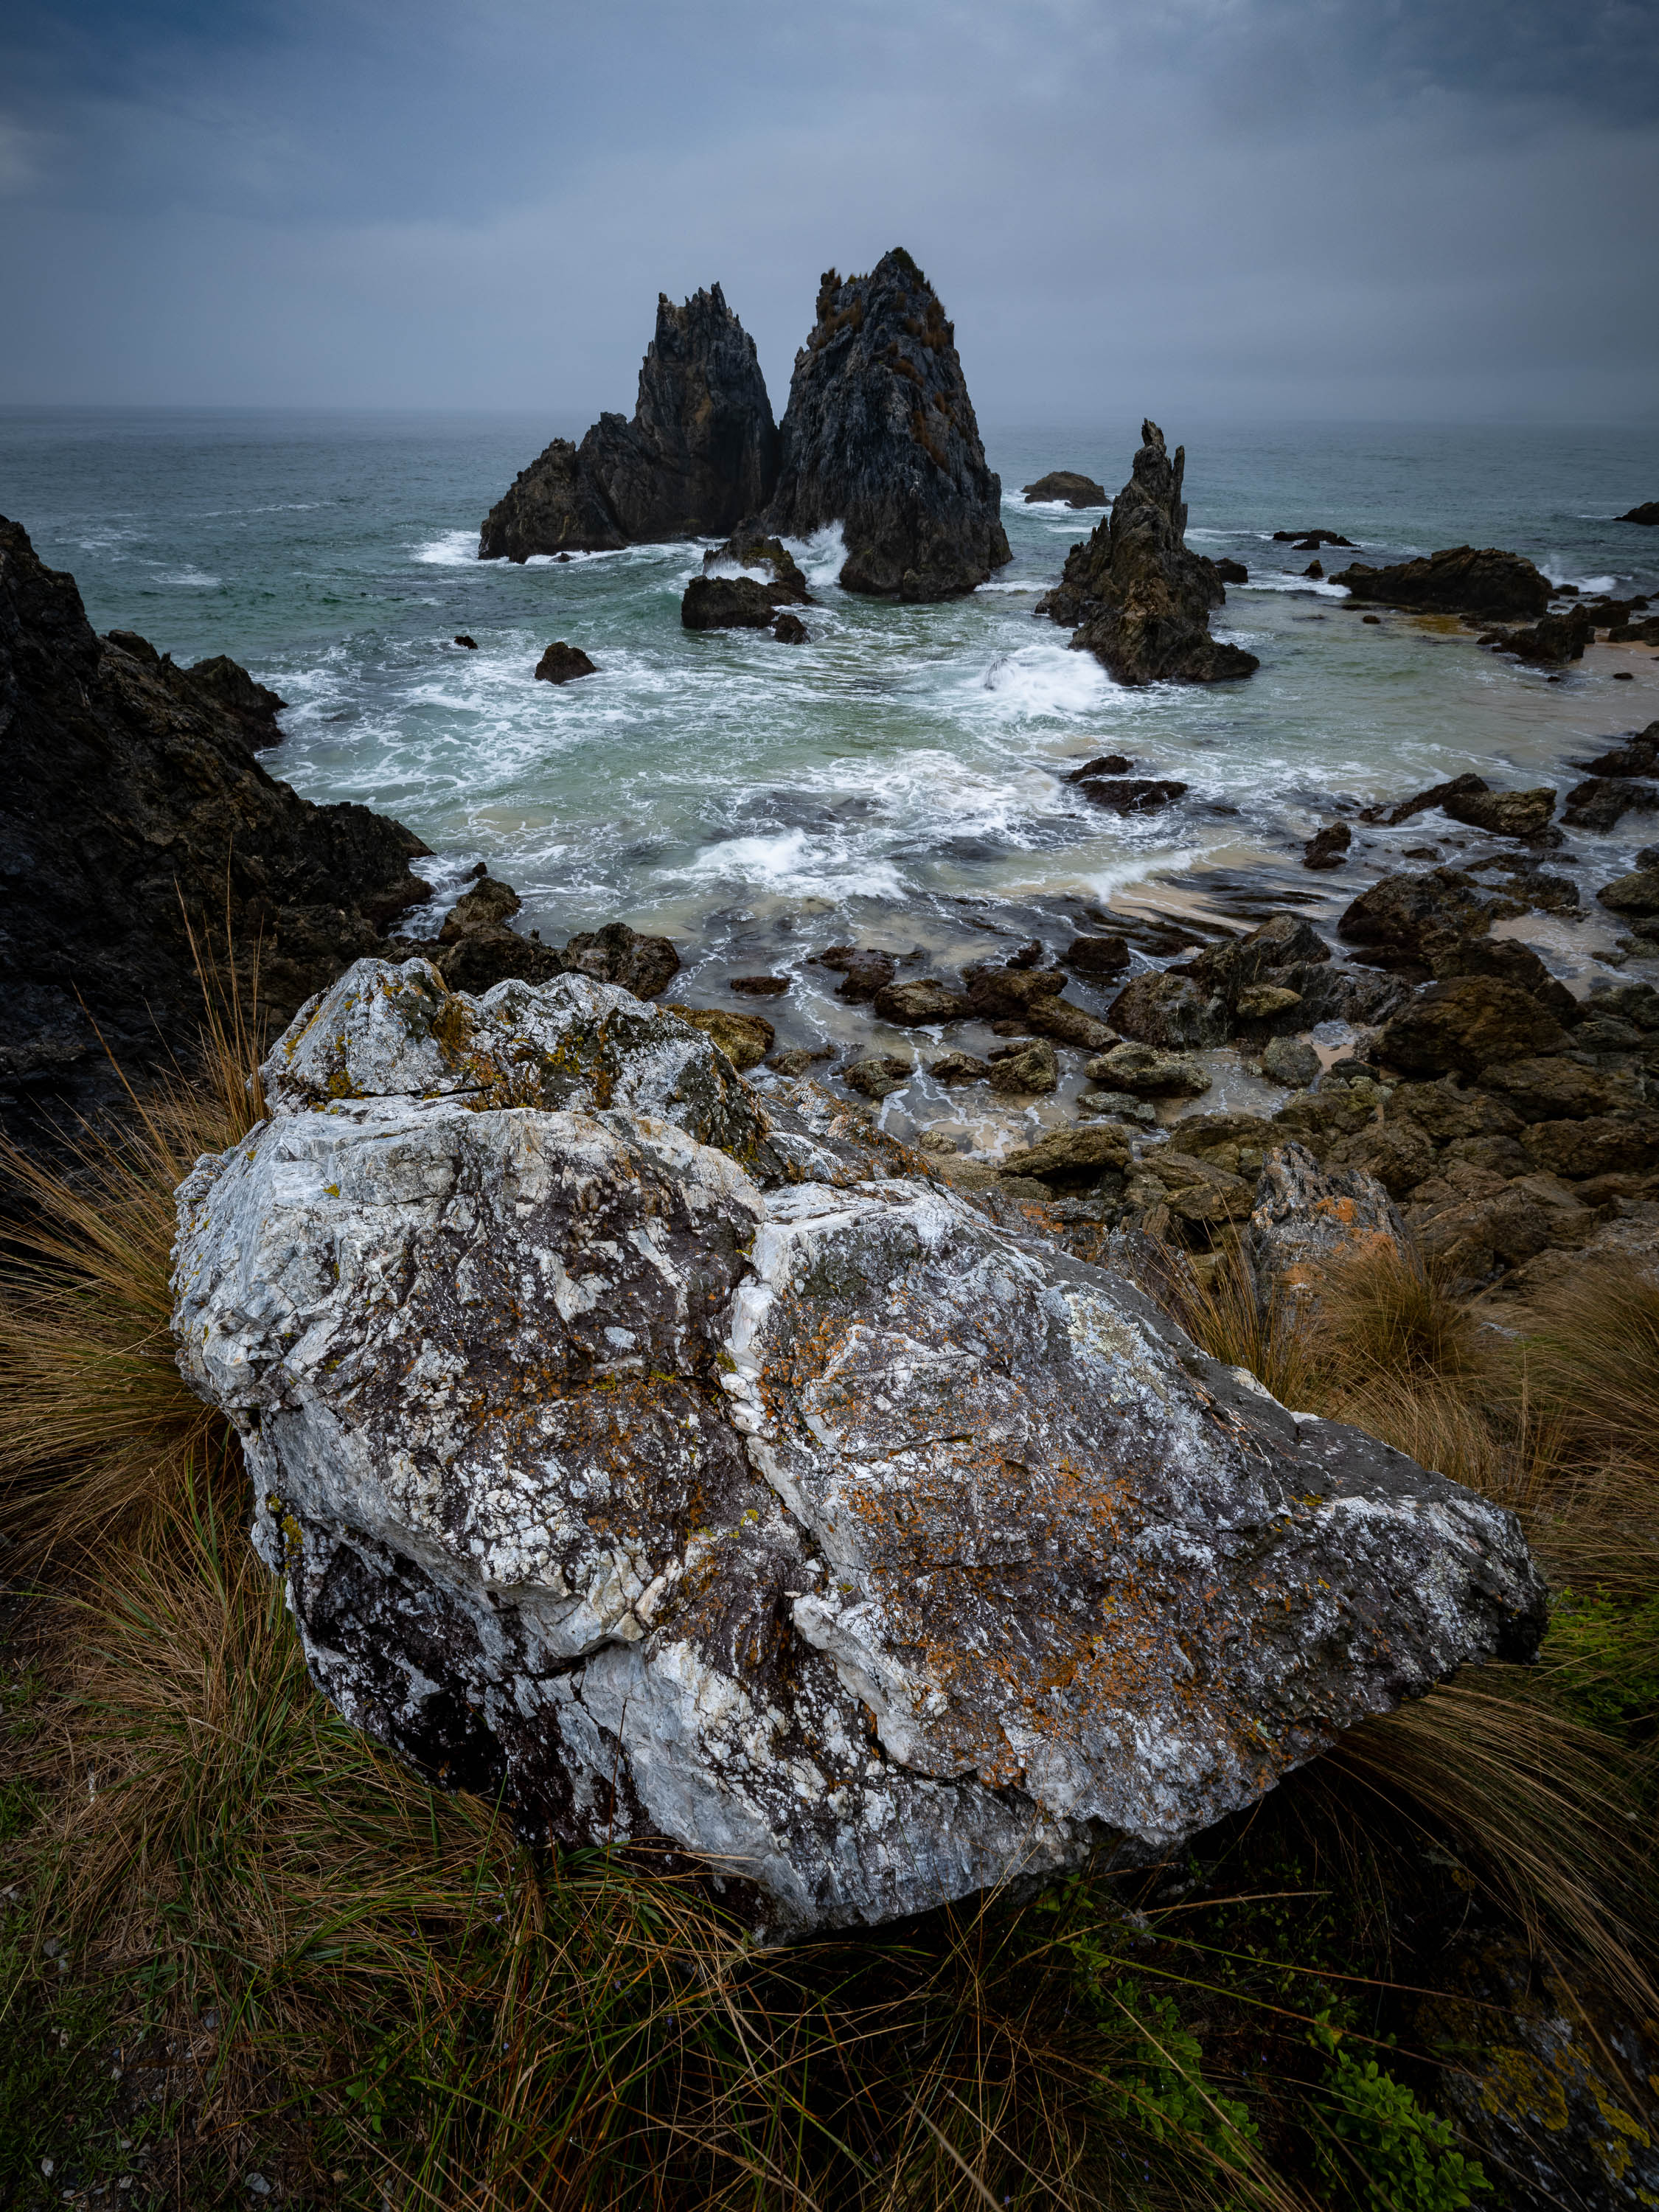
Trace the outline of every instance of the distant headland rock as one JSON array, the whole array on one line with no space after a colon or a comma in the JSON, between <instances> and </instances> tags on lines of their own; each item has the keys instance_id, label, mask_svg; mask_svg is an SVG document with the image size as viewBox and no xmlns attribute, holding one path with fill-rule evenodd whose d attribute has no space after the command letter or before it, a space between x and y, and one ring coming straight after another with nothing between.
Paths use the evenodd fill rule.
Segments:
<instances>
[{"instance_id":1,"label":"distant headland rock","mask_svg":"<svg viewBox=\"0 0 1659 2212\"><path fill-rule=\"evenodd\" d=\"M771 533L804 537L833 522L842 524L848 553L838 580L848 591L911 601L938 601L969 592L1012 557L1000 519L1000 480L988 466L949 320L935 292L908 252L895 247L866 276L843 280L831 269L820 282L815 325L796 359L784 421L778 484L763 519Z\"/></svg>"},{"instance_id":2,"label":"distant headland rock","mask_svg":"<svg viewBox=\"0 0 1659 2212\"><path fill-rule=\"evenodd\" d=\"M1624 521L1649 526L1659 526L1659 501L1650 501L1634 507L1618 518Z\"/></svg>"},{"instance_id":3,"label":"distant headland rock","mask_svg":"<svg viewBox=\"0 0 1659 2212\"><path fill-rule=\"evenodd\" d=\"M1103 485L1080 473L1065 470L1053 471L1023 487L1024 503L1063 502L1075 509L1106 506L1109 499Z\"/></svg>"},{"instance_id":4,"label":"distant headland rock","mask_svg":"<svg viewBox=\"0 0 1659 2212\"><path fill-rule=\"evenodd\" d=\"M44 565L21 526L0 518L0 736L8 767L0 801L0 940L7 953L9 1023L0 1060L0 1123L26 1143L38 1132L40 1113L95 1115L122 1096L116 1065L131 1078L190 1059L203 1023L203 1003L190 940L222 955L228 930L245 994L257 959L260 1005L281 1023L358 957L381 950L387 924L430 891L409 866L429 849L408 830L358 804L313 805L266 773L250 748L274 736L276 696L224 658L180 670L135 632L94 633L72 576Z\"/></svg>"},{"instance_id":5,"label":"distant headland rock","mask_svg":"<svg viewBox=\"0 0 1659 2212\"><path fill-rule=\"evenodd\" d=\"M1184 447L1170 460L1161 428L1145 420L1129 482L1090 538L1072 547L1059 585L1039 602L1037 611L1074 629L1072 647L1092 651L1118 682L1137 685L1159 680L1207 683L1249 676L1260 665L1255 655L1209 636L1209 610L1224 602L1225 592L1214 563L1185 547Z\"/></svg>"},{"instance_id":6,"label":"distant headland rock","mask_svg":"<svg viewBox=\"0 0 1659 2212\"><path fill-rule=\"evenodd\" d=\"M754 344L716 284L676 307L659 295L655 334L641 364L635 416L605 413L578 445L556 438L484 519L478 557L522 562L535 555L617 550L628 544L721 535L769 499L778 476L779 438Z\"/></svg>"},{"instance_id":7,"label":"distant headland rock","mask_svg":"<svg viewBox=\"0 0 1659 2212\"><path fill-rule=\"evenodd\" d=\"M1353 563L1330 580L1348 588L1354 599L1423 612L1471 613L1493 617L1540 617L1547 612L1552 591L1547 578L1526 558L1497 549L1477 549L1466 545L1441 550L1401 564L1381 568Z\"/></svg>"}]
</instances>

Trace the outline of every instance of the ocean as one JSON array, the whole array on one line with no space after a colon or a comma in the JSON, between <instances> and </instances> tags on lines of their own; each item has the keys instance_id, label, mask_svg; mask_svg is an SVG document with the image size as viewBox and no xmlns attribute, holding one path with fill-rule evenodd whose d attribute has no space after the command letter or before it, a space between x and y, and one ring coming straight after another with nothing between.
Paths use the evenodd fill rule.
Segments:
<instances>
[{"instance_id":1,"label":"ocean","mask_svg":"<svg viewBox=\"0 0 1659 2212\"><path fill-rule=\"evenodd\" d=\"M839 940L921 957L902 973L945 972L1036 934L1053 948L1120 911L1168 915L1200 936L1292 906L1325 921L1407 848L1468 859L1490 842L1427 817L1400 830L1360 830L1347 867L1321 876L1300 868L1299 842L1334 814L1474 769L1498 786L1569 782L1572 759L1659 716L1659 653L1604 644L1557 678L1486 653L1457 623L1387 615L1374 627L1272 532L1320 526L1357 541L1322 557L1382 562L1462 542L1509 547L1584 590L1659 592L1659 532L1613 519L1659 491L1659 428L1163 426L1186 449L1190 544L1249 568L1212 626L1261 658L1245 684L1123 690L1032 607L1098 514L1023 503L1018 487L1053 467L1080 468L1115 491L1127 477L1139 424L986 432L1014 560L968 600L902 608L842 594L836 532L796 549L814 589L805 647L755 633L685 633L678 601L704 549L683 544L517 567L474 557L483 513L552 434L580 434L583 422L532 417L237 411L0 411L0 511L25 525L45 560L74 573L96 628L133 628L180 661L228 652L290 702L267 768L312 799L356 799L399 817L434 848L434 901L412 924L430 931L478 860L522 893L522 923L553 942L612 918L673 936L686 965L669 995L722 1005L732 975L788 972L789 995L764 1002L783 1043L917 1052L932 1043L842 1005L812 955ZM1102 814L1062 780L1083 758L1111 750L1191 787L1176 807L1135 819ZM946 1097L922 1076L883 1109L897 1129L945 1117L988 1149L1065 1112L1075 1071L1057 1099L1018 1113ZM1611 971L1619 930L1591 915L1515 925L1569 979ZM1659 833L1654 817L1628 814L1620 836L1573 835L1552 863L1593 892ZM561 687L533 680L535 661L554 638L586 648L599 673ZM1255 1093L1255 1079L1233 1071L1206 1107Z\"/></svg>"}]
</instances>

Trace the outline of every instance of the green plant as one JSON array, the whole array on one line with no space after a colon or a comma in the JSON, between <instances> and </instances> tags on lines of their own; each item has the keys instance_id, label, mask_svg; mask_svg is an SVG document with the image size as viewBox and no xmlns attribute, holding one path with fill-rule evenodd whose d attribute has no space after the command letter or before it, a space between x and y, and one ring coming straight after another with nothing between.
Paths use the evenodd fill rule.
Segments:
<instances>
[{"instance_id":1,"label":"green plant","mask_svg":"<svg viewBox=\"0 0 1659 2212\"><path fill-rule=\"evenodd\" d=\"M1316 2023L1310 2038L1330 2058L1325 2084L1308 2106L1316 2168L1334 2206L1354 2208L1354 2212L1459 2212L1492 2188L1480 2166L1456 2150L1451 2125L1419 2105L1413 2090L1385 2070L1374 2056L1360 2059L1341 2046L1340 2033L1323 2019Z\"/></svg>"}]
</instances>

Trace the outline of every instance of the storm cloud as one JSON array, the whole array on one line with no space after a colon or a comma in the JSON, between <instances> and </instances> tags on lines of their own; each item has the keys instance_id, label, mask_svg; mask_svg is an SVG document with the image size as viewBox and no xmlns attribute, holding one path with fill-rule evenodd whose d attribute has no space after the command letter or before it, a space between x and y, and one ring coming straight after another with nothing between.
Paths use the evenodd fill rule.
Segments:
<instances>
[{"instance_id":1,"label":"storm cloud","mask_svg":"<svg viewBox=\"0 0 1659 2212\"><path fill-rule=\"evenodd\" d=\"M553 8L525 0L300 0L293 5L13 3L0 30L0 287L9 331L0 357L0 401L532 407L577 428L601 406L629 407L656 298L719 279L757 339L779 409L822 269L858 270L902 242L933 276L953 316L980 413L988 422L1081 422L1156 407L1176 416L1652 419L1659 410L1659 0L1129 0L1110 6L1075 0L854 0L813 11L768 0Z\"/></svg>"}]
</instances>

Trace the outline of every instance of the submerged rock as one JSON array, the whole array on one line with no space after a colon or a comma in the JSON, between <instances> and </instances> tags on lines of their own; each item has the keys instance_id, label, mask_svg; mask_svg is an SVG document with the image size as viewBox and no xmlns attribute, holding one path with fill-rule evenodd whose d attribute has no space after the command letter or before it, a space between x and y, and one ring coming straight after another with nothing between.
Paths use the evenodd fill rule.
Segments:
<instances>
[{"instance_id":1,"label":"submerged rock","mask_svg":"<svg viewBox=\"0 0 1659 2212\"><path fill-rule=\"evenodd\" d=\"M769 496L777 477L778 435L753 343L715 285L676 307L659 295L655 334L641 364L635 416L604 414L577 446L555 439L491 511L482 527L478 557L522 562L533 555L615 550L627 544L723 534Z\"/></svg>"},{"instance_id":2,"label":"submerged rock","mask_svg":"<svg viewBox=\"0 0 1659 2212\"><path fill-rule=\"evenodd\" d=\"M796 360L784 422L777 488L764 516L768 530L799 538L839 521L848 550L839 580L849 591L912 601L934 601L968 592L1012 557L1000 518L1000 480L988 467L950 324L932 287L907 252L894 248L866 276L843 280L831 269L821 280L814 327Z\"/></svg>"},{"instance_id":3,"label":"submerged rock","mask_svg":"<svg viewBox=\"0 0 1659 2212\"><path fill-rule=\"evenodd\" d=\"M1511 1516L1352 1430L1284 1410L1255 1383L1208 1359L1126 1280L1008 1231L939 1184L899 1178L784 1182L777 1148L846 1168L787 1106L765 1109L683 1020L580 977L459 1000L418 963L360 966L282 1041L270 1062L272 1119L180 1188L174 1327L188 1379L241 1431L256 1496L255 1543L287 1586L312 1675L345 1717L452 1784L503 1795L526 1836L592 1844L661 1836L706 1858L769 1933L880 1922L1009 1878L1165 1855L1334 1740L1470 1660L1529 1653L1543 1625L1545 1593ZM1066 1137L1121 1161L1122 1138L1093 1127Z\"/></svg>"},{"instance_id":4,"label":"submerged rock","mask_svg":"<svg viewBox=\"0 0 1659 2212\"><path fill-rule=\"evenodd\" d=\"M1208 634L1209 611L1224 601L1224 590L1213 563L1188 550L1183 540L1188 512L1182 496L1184 447L1170 461L1159 427L1146 420L1130 481L1089 540L1071 549L1060 584L1038 605L1057 622L1075 627L1072 646L1093 652L1117 681L1134 685L1164 679L1206 683L1247 676L1260 665L1255 655L1216 641Z\"/></svg>"},{"instance_id":5,"label":"submerged rock","mask_svg":"<svg viewBox=\"0 0 1659 2212\"><path fill-rule=\"evenodd\" d=\"M1419 611L1538 617L1547 615L1551 592L1548 581L1528 560L1498 549L1476 549L1467 545L1441 550L1403 563L1381 568L1356 563L1335 574L1331 581L1346 586L1355 600Z\"/></svg>"},{"instance_id":6,"label":"submerged rock","mask_svg":"<svg viewBox=\"0 0 1659 2212\"><path fill-rule=\"evenodd\" d=\"M1023 488L1024 503L1062 501L1074 509L1107 506L1109 498L1103 485L1079 472L1062 470L1050 472Z\"/></svg>"}]
</instances>

